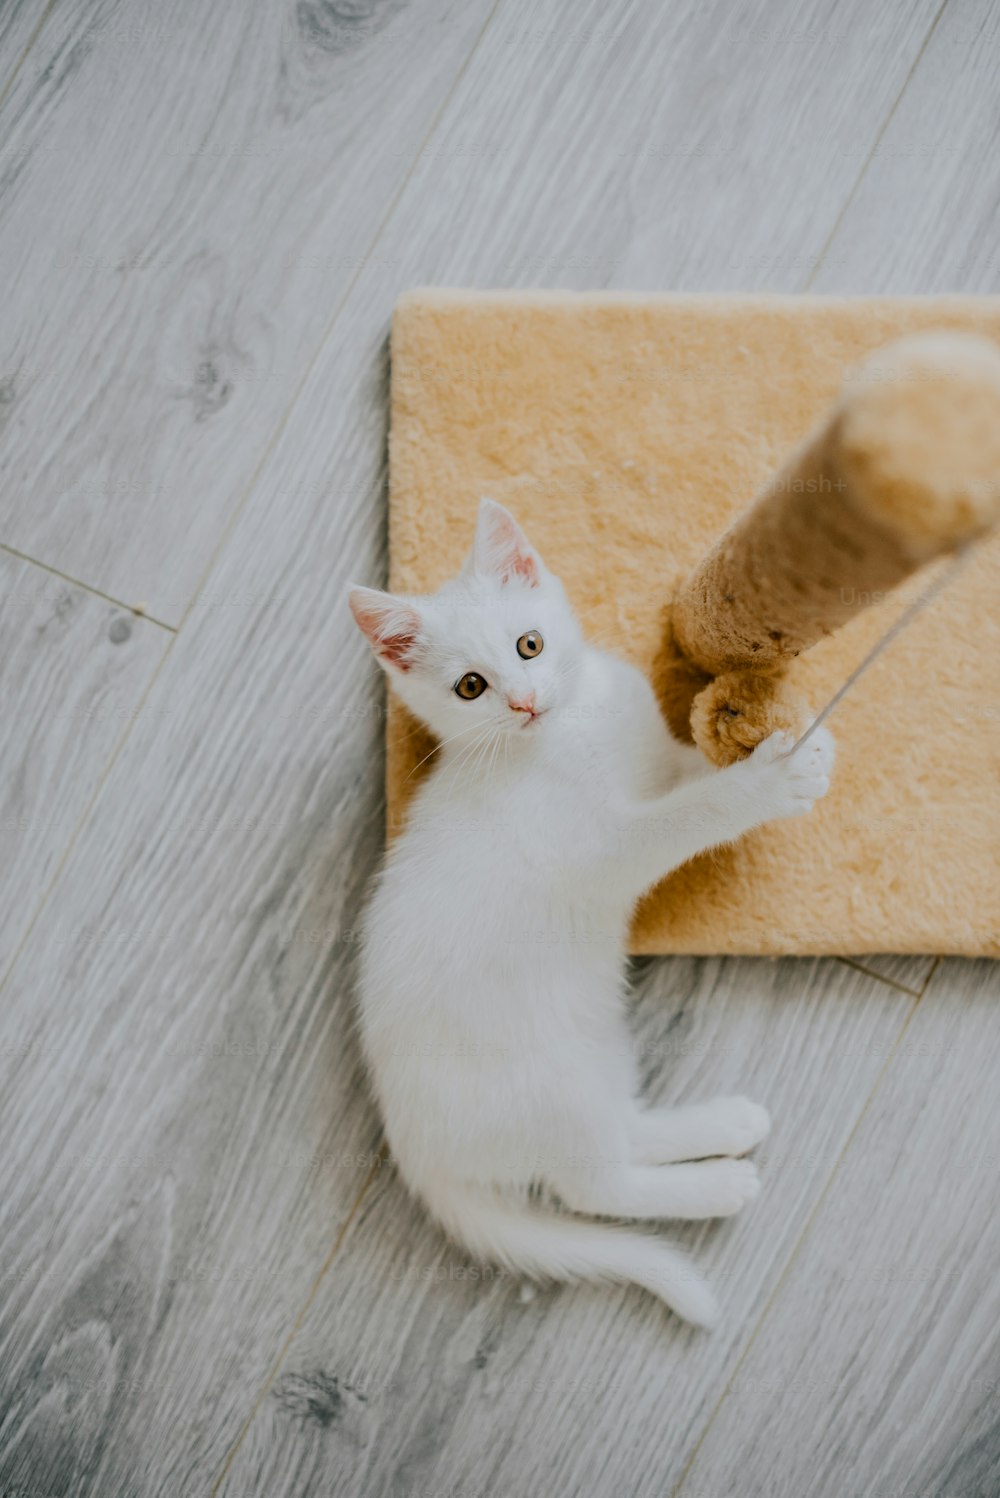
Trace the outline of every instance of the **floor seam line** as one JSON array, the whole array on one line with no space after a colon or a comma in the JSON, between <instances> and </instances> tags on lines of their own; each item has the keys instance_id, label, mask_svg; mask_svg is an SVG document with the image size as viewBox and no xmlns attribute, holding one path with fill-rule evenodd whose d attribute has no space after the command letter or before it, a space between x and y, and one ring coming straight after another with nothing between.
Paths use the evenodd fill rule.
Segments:
<instances>
[{"instance_id":1,"label":"floor seam line","mask_svg":"<svg viewBox=\"0 0 1000 1498\"><path fill-rule=\"evenodd\" d=\"M0 551L63 581L132 615L153 625L171 635L175 635L178 628L146 612L142 606L130 604L79 578L33 556L8 543L0 542Z\"/></svg>"},{"instance_id":2,"label":"floor seam line","mask_svg":"<svg viewBox=\"0 0 1000 1498\"><path fill-rule=\"evenodd\" d=\"M884 984L912 998L918 999L922 996L923 990L912 988L894 979L879 973L875 970L868 967L859 959L838 955L836 960L856 971Z\"/></svg>"},{"instance_id":3,"label":"floor seam line","mask_svg":"<svg viewBox=\"0 0 1000 1498\"><path fill-rule=\"evenodd\" d=\"M942 956L938 955L934 958L925 980L919 996L922 998L927 991L931 982L944 960Z\"/></svg>"},{"instance_id":4,"label":"floor seam line","mask_svg":"<svg viewBox=\"0 0 1000 1498\"><path fill-rule=\"evenodd\" d=\"M904 97L950 0L942 0L912 64L895 99L891 105L866 157L857 178L846 197L830 231L819 252L802 290L803 294L810 291L831 247L835 240L883 139Z\"/></svg>"}]
</instances>

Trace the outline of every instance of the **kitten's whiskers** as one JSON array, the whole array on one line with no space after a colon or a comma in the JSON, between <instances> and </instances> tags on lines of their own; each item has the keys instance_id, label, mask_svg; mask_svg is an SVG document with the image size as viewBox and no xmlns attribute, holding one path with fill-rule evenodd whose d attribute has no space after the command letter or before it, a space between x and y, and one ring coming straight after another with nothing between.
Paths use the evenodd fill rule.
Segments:
<instances>
[{"instance_id":1,"label":"kitten's whiskers","mask_svg":"<svg viewBox=\"0 0 1000 1498\"><path fill-rule=\"evenodd\" d=\"M421 766L442 748L469 733L481 726L474 723L467 728L436 744L429 753L422 758L413 768L406 777L404 785Z\"/></svg>"}]
</instances>

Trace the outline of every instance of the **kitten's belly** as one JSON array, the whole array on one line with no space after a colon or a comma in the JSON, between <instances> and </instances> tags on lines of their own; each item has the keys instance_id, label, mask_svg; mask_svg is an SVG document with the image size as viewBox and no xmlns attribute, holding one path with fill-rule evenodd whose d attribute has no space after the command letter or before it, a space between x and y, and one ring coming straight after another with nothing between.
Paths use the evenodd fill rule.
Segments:
<instances>
[{"instance_id":1,"label":"kitten's belly","mask_svg":"<svg viewBox=\"0 0 1000 1498\"><path fill-rule=\"evenodd\" d=\"M563 971L557 984L543 965L519 991L469 978L464 1001L478 1019L441 1008L374 1034L366 1028L365 1043L393 1156L407 1181L414 1187L440 1174L522 1188L546 1176L545 1154L569 1154L594 1133L612 1139L622 1117L622 1101L637 1094L638 1084L632 1044L619 999L582 991Z\"/></svg>"},{"instance_id":2,"label":"kitten's belly","mask_svg":"<svg viewBox=\"0 0 1000 1498\"><path fill-rule=\"evenodd\" d=\"M579 1138L581 1107L591 1119L605 1098L618 1100L635 1091L634 1060L621 1000L626 912L611 910L604 901L561 898L527 872L517 879L467 877L430 891L416 880L416 869L394 865L372 903L363 969L362 1031L393 1153L412 1185L439 1168L478 1178L487 1159L491 1179L524 1184L538 1174L532 1155L565 1125L568 1139Z\"/></svg>"}]
</instances>

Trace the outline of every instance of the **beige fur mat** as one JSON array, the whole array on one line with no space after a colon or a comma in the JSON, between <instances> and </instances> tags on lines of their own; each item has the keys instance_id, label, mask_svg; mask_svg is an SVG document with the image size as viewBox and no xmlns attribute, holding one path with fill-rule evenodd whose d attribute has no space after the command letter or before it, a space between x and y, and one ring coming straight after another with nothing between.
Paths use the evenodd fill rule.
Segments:
<instances>
[{"instance_id":1,"label":"beige fur mat","mask_svg":"<svg viewBox=\"0 0 1000 1498\"><path fill-rule=\"evenodd\" d=\"M873 348L903 333L938 326L980 331L1000 341L1000 298L848 299L430 291L409 292L397 305L393 324L390 465L390 588L402 592L430 591L458 568L471 541L477 500L486 493L510 507L566 588L589 636L654 674L662 608L674 586L822 413L847 369ZM992 538L951 587L882 656L830 719L840 754L832 791L809 818L763 828L739 844L697 859L658 886L638 910L631 939L635 953L858 954L877 952L1000 955L1000 538ZM799 680L818 709L927 578L922 575L803 658ZM415 765L433 744L394 701L387 718L389 831L403 820Z\"/></svg>"}]
</instances>

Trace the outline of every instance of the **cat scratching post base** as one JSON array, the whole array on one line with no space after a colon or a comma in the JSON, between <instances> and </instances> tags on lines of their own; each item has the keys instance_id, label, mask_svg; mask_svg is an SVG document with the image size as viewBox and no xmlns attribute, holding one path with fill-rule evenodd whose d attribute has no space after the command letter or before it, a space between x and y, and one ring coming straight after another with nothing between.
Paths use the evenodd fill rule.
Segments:
<instances>
[{"instance_id":1,"label":"cat scratching post base","mask_svg":"<svg viewBox=\"0 0 1000 1498\"><path fill-rule=\"evenodd\" d=\"M623 656L662 686L664 611L746 507L827 417L849 372L895 338L942 329L1000 340L1000 298L850 299L435 291L408 292L396 309L392 339L389 544L391 588L402 593L430 591L458 569L468 547L477 499L489 493L512 510L560 576L589 638ZM953 953L1000 956L1000 797L988 793L1000 772L1000 536L981 541L960 577L898 637L836 709L838 760L831 792L808 818L770 825L675 872L641 903L630 936L634 953L775 954ZM917 575L880 600L880 580L854 573L834 580L833 597L854 611L775 679L815 709L827 702L924 583ZM389 703L387 782L390 826L406 818L408 798L437 757L413 773L429 748L397 703ZM490 837L489 827L456 827L458 837ZM691 679L706 687L715 673L687 667Z\"/></svg>"}]
</instances>

